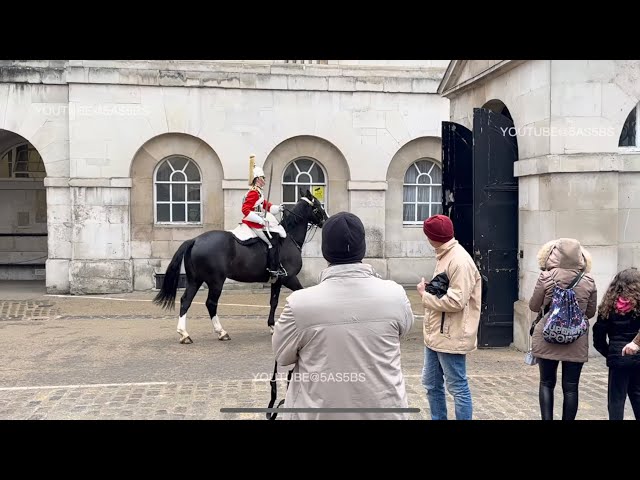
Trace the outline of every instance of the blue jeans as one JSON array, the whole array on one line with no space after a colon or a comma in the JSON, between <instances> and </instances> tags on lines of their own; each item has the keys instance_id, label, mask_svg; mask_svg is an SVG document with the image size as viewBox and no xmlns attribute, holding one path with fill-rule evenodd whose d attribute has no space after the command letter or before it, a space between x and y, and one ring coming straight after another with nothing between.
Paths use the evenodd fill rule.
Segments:
<instances>
[{"instance_id":1,"label":"blue jeans","mask_svg":"<svg viewBox=\"0 0 640 480\"><path fill-rule=\"evenodd\" d=\"M432 420L447 420L447 411L444 385L446 381L447 390L454 398L456 420L472 420L472 401L466 373L466 354L453 354L438 352L425 347L425 355L422 376L422 384L426 391L431 413Z\"/></svg>"}]
</instances>

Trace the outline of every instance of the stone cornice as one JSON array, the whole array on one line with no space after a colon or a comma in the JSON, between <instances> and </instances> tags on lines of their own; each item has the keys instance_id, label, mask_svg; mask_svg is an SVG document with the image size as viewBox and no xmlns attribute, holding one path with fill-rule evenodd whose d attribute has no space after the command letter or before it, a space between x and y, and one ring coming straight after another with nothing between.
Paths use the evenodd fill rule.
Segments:
<instances>
[{"instance_id":1,"label":"stone cornice","mask_svg":"<svg viewBox=\"0 0 640 480\"><path fill-rule=\"evenodd\" d=\"M640 172L640 153L632 154L604 153L582 153L578 154L553 154L530 158L514 162L514 176L519 177L548 174L563 173L606 172Z\"/></svg>"},{"instance_id":2,"label":"stone cornice","mask_svg":"<svg viewBox=\"0 0 640 480\"><path fill-rule=\"evenodd\" d=\"M435 93L445 70L435 67L395 67L379 66L298 64L225 62L221 61L115 61L69 60L65 61L0 61L0 83L71 84L100 84L180 87L225 88L276 90L411 93Z\"/></svg>"},{"instance_id":3,"label":"stone cornice","mask_svg":"<svg viewBox=\"0 0 640 480\"><path fill-rule=\"evenodd\" d=\"M96 187L119 188L132 188L132 179L127 177L101 178L94 178L76 177L72 178L62 177L46 177L44 180L44 187L60 187L64 188L69 187Z\"/></svg>"},{"instance_id":4,"label":"stone cornice","mask_svg":"<svg viewBox=\"0 0 640 480\"><path fill-rule=\"evenodd\" d=\"M473 87L485 82L490 79L503 74L508 71L527 61L525 60L504 60L490 67L476 75L459 83L458 82L460 76L467 62L474 60L453 60L449 65L443 76L443 78L438 87L437 92L443 96L448 98L452 98Z\"/></svg>"}]
</instances>

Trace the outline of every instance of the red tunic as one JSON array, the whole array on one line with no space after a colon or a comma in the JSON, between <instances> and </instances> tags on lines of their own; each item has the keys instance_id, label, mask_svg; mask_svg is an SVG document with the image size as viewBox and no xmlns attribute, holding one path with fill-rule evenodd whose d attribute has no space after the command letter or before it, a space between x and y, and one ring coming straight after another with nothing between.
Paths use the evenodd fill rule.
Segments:
<instances>
[{"instance_id":1,"label":"red tunic","mask_svg":"<svg viewBox=\"0 0 640 480\"><path fill-rule=\"evenodd\" d=\"M251 189L246 195L242 207L242 212L245 217L252 211L257 210L256 207L262 205L262 212L267 212L271 208L272 204L266 200L258 189ZM264 227L257 223L245 219L241 221L252 228L260 229Z\"/></svg>"}]
</instances>

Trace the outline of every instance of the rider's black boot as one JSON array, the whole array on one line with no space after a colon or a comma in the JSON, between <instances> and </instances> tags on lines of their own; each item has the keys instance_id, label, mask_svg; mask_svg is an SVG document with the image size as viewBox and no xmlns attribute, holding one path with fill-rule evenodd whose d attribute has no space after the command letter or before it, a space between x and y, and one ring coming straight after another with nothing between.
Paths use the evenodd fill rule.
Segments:
<instances>
[{"instance_id":1,"label":"rider's black boot","mask_svg":"<svg viewBox=\"0 0 640 480\"><path fill-rule=\"evenodd\" d=\"M280 242L280 238L274 235L272 241L272 248L268 249L268 269L271 276L276 278L280 276L285 276L286 272L280 263L279 256Z\"/></svg>"}]
</instances>

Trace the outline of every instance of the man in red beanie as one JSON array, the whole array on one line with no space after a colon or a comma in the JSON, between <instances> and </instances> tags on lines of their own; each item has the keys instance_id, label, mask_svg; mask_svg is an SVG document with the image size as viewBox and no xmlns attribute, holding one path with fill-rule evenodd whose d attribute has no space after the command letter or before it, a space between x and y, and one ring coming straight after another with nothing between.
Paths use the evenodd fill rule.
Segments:
<instances>
[{"instance_id":1,"label":"man in red beanie","mask_svg":"<svg viewBox=\"0 0 640 480\"><path fill-rule=\"evenodd\" d=\"M434 215L423 222L423 230L429 242L435 249L437 261L433 277L445 272L449 280L447 292L442 297L427 292L424 277L417 286L424 308L423 332L425 347L425 354L422 381L429 402L432 420L447 420L447 413L444 383L454 398L456 420L472 420L472 401L466 373L466 354L476 350L481 304L481 278L473 259L454 237L453 223L446 215Z\"/></svg>"}]
</instances>

